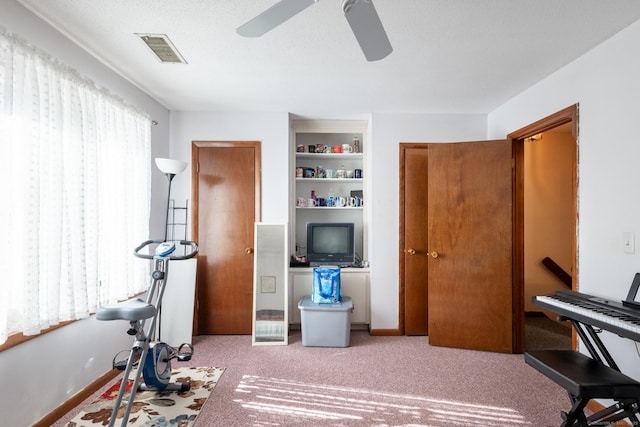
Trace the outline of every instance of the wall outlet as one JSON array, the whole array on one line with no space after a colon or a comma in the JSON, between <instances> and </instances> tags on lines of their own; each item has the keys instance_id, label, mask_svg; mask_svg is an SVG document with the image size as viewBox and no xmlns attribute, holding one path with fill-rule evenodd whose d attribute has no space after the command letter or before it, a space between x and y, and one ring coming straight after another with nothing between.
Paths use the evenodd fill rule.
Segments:
<instances>
[{"instance_id":1,"label":"wall outlet","mask_svg":"<svg viewBox=\"0 0 640 427\"><path fill-rule=\"evenodd\" d=\"M276 291L276 281L275 276L261 276L261 292L264 293L275 293Z\"/></svg>"},{"instance_id":2,"label":"wall outlet","mask_svg":"<svg viewBox=\"0 0 640 427\"><path fill-rule=\"evenodd\" d=\"M625 254L634 254L635 252L635 242L634 233L632 232L624 232L623 235L623 250Z\"/></svg>"}]
</instances>

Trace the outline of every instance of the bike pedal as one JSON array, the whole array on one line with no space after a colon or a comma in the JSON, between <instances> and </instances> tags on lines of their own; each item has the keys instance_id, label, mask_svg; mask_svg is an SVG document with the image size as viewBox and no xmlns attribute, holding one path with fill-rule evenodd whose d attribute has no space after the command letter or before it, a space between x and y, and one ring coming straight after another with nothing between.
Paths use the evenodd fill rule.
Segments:
<instances>
[{"instance_id":1,"label":"bike pedal","mask_svg":"<svg viewBox=\"0 0 640 427\"><path fill-rule=\"evenodd\" d=\"M122 361L114 362L113 365L113 369L116 369L122 371L126 369L127 364L127 360L120 360Z\"/></svg>"},{"instance_id":2,"label":"bike pedal","mask_svg":"<svg viewBox=\"0 0 640 427\"><path fill-rule=\"evenodd\" d=\"M176 357L178 361L184 362L186 361L190 361L192 357L194 350L192 345L188 343L184 343L178 348L178 352Z\"/></svg>"},{"instance_id":3,"label":"bike pedal","mask_svg":"<svg viewBox=\"0 0 640 427\"><path fill-rule=\"evenodd\" d=\"M177 355L177 357L178 361L182 362L189 361L191 360L192 354L190 353L181 353Z\"/></svg>"}]
</instances>

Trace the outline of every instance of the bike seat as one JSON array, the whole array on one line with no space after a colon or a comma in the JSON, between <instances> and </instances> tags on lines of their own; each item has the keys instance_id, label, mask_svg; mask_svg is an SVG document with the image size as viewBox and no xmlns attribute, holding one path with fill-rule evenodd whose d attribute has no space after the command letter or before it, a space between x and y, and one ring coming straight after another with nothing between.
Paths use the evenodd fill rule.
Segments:
<instances>
[{"instance_id":1,"label":"bike seat","mask_svg":"<svg viewBox=\"0 0 640 427\"><path fill-rule=\"evenodd\" d=\"M156 309L153 305L146 302L141 299L137 298L118 303L114 305L106 306L99 308L96 315L97 320L106 320L104 321L115 320L123 320L134 321L146 319L153 317L156 313Z\"/></svg>"}]
</instances>

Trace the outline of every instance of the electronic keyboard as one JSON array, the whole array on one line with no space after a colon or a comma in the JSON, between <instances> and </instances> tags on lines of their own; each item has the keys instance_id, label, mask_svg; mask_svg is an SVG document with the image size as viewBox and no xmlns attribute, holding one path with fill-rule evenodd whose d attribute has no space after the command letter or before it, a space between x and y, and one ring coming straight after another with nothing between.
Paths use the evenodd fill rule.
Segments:
<instances>
[{"instance_id":1,"label":"electronic keyboard","mask_svg":"<svg viewBox=\"0 0 640 427\"><path fill-rule=\"evenodd\" d=\"M608 331L629 339L640 342L640 309L622 304L623 303L568 290L561 290L549 296L537 296L533 298L533 303L567 318Z\"/></svg>"}]
</instances>

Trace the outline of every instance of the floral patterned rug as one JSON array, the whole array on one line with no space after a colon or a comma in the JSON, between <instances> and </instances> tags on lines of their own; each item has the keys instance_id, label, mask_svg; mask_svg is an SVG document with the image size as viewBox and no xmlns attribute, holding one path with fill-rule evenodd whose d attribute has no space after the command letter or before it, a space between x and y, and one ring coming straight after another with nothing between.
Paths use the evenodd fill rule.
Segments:
<instances>
[{"instance_id":1,"label":"floral patterned rug","mask_svg":"<svg viewBox=\"0 0 640 427\"><path fill-rule=\"evenodd\" d=\"M225 368L194 367L194 368L181 367L172 370L171 382L183 382L190 379L191 388L188 392L142 391L138 392L132 407L127 426L170 426L189 427L193 425L202 407L216 385ZM67 427L96 426L108 426L113 407L121 383L117 382L67 424ZM122 400L118 418L123 417L129 395L128 392ZM133 380L128 380L128 388L132 386ZM121 419L115 425L121 425Z\"/></svg>"}]
</instances>

